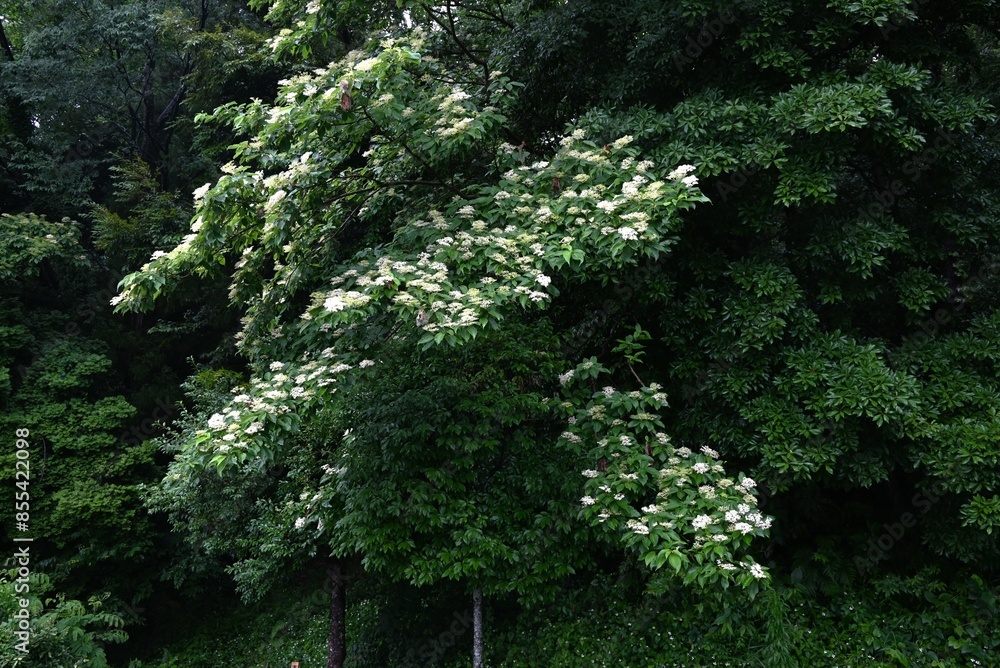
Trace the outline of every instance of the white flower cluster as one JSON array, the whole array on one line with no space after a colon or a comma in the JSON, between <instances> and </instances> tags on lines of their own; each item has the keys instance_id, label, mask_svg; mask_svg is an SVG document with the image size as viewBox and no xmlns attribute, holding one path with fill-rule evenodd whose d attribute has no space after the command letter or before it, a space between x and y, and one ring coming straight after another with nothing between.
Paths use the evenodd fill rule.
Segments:
<instances>
[{"instance_id":1,"label":"white flower cluster","mask_svg":"<svg viewBox=\"0 0 1000 668\"><path fill-rule=\"evenodd\" d=\"M725 516L726 521L729 525L728 530L731 532L739 532L745 535L750 533L756 529L766 530L771 528L772 522L772 518L764 516L749 504L739 504L736 509L726 509Z\"/></svg>"},{"instance_id":2,"label":"white flower cluster","mask_svg":"<svg viewBox=\"0 0 1000 668\"><path fill-rule=\"evenodd\" d=\"M648 535L650 531L648 525L636 519L631 519L627 521L626 526L629 530L638 535Z\"/></svg>"},{"instance_id":3,"label":"white flower cluster","mask_svg":"<svg viewBox=\"0 0 1000 668\"><path fill-rule=\"evenodd\" d=\"M318 392L337 381L339 375L355 367L350 364L338 361L332 348L328 348L312 359L306 359L295 365L277 361L271 362L268 366L270 373L252 379L249 385L236 390L227 407L223 412L213 414L207 421L205 430L199 432L218 444L216 448L218 452L246 451L254 441L255 436L265 431L265 424L279 416L291 413L292 407L303 408L318 397ZM370 360L364 360L358 366L375 364Z\"/></svg>"},{"instance_id":4,"label":"white flower cluster","mask_svg":"<svg viewBox=\"0 0 1000 668\"><path fill-rule=\"evenodd\" d=\"M353 269L342 273L332 290L319 296L312 310L302 317L335 327L387 308L432 334L454 333L473 327L487 327L500 321L495 308L510 302L545 305L553 297L544 290L553 284L552 269L567 266L566 253L578 249L593 257L612 252L603 228L642 253L664 244L665 232L671 228L678 195L695 201L701 194L671 191L669 182L653 180L647 175L652 163L627 158L615 165L603 150L585 142L579 129L566 138L555 157L508 170L499 188L490 190L489 200L457 200L446 211L429 210L425 219L407 221L407 245L415 255L401 255L391 249L382 257L359 260ZM465 130L473 120L472 94L456 85L433 98L439 113L435 132L450 135ZM275 183L286 190L293 186L291 175ZM566 183L551 193L546 184L566 178ZM613 145L624 149L633 139L625 136ZM620 192L608 186L609 179L622 185ZM603 170L596 175L586 173L599 164ZM486 220L506 221L491 226ZM364 60L354 70L367 68Z\"/></svg>"}]
</instances>

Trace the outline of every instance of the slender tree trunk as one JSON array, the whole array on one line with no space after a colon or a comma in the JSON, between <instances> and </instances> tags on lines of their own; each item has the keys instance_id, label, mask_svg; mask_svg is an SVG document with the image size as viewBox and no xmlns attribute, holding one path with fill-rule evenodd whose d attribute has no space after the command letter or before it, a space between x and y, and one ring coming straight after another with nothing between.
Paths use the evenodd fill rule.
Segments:
<instances>
[{"instance_id":1,"label":"slender tree trunk","mask_svg":"<svg viewBox=\"0 0 1000 668\"><path fill-rule=\"evenodd\" d=\"M341 562L335 559L328 568L331 582L330 616L327 643L327 668L343 668L346 657L346 627L345 623L346 611L345 586Z\"/></svg>"},{"instance_id":2,"label":"slender tree trunk","mask_svg":"<svg viewBox=\"0 0 1000 668\"><path fill-rule=\"evenodd\" d=\"M474 645L473 652L473 668L483 668L483 651L484 647L483 632L483 596L481 588L476 588L473 593L474 606L473 611L473 626L474 634L473 641Z\"/></svg>"}]
</instances>

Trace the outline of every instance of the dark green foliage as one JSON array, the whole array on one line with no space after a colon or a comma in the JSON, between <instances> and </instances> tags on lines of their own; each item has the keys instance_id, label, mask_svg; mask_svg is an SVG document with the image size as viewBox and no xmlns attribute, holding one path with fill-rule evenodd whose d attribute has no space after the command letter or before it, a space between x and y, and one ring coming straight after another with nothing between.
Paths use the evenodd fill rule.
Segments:
<instances>
[{"instance_id":1,"label":"dark green foliage","mask_svg":"<svg viewBox=\"0 0 1000 668\"><path fill-rule=\"evenodd\" d=\"M441 580L468 581L491 595L515 591L528 599L552 593L552 585L587 562L579 551L584 540L575 516L579 496L578 475L583 463L574 453L548 446L558 429L546 391L559 369L553 356L533 352L525 343L549 339L547 322L539 320L531 326L511 324L509 333L484 335L462 350L430 350L415 357L407 344L385 350L371 373L376 382L351 394L343 406L339 422L349 429L334 471L327 476L344 496L342 515L324 519L333 526L331 539L345 551L361 554L366 568L422 586Z\"/></svg>"},{"instance_id":2,"label":"dark green foliage","mask_svg":"<svg viewBox=\"0 0 1000 668\"><path fill-rule=\"evenodd\" d=\"M997 111L1000 101L997 2L621 0L322 2L0 2L0 180L0 207L21 214L0 216L0 429L28 428L37 439L37 526L56 585L80 600L110 588L118 598L152 590L144 568L155 545L170 544L172 560L155 571L194 592L227 570L244 599L286 606L285 588L322 580L333 554L351 571L351 665L465 665L471 633L438 652L442 618L465 609L472 588L487 590L488 661L497 666L928 666L991 665L1000 649L996 605L1000 558L1000 240ZM751 550L772 576L751 588L685 590L653 565L679 567L681 554L655 553L643 563L584 523L593 479L637 461L645 478L678 453L706 447L751 485L775 526ZM263 613L246 634L261 655L321 660L326 591L302 604L302 616L269 628ZM65 619L81 656L116 636L121 620L56 598L39 621ZM630 547L645 539L665 507L687 526L680 498L637 485ZM103 297L79 311L108 279L104 267L128 272L121 305L157 312L111 322ZM123 438L156 404L178 420L154 446L155 421ZM149 500L175 530L169 537L141 507L140 492L173 459ZM219 659L209 634L175 663L195 667ZM440 279L400 267L375 279L372 267L414 263L433 253ZM652 181L668 185L627 210L615 198ZM609 444L596 407L624 407ZM663 450L629 439L630 421L648 428ZM196 355L184 410L170 403ZM447 320L477 300L486 305L463 326ZM226 661L245 666L269 660L233 649ZM629 414L648 389L659 413ZM505 281L521 289L510 299L488 291ZM292 653L284 631L310 634ZM239 328L229 318L227 299L245 316ZM67 212L87 222L53 222Z\"/></svg>"},{"instance_id":3,"label":"dark green foliage","mask_svg":"<svg viewBox=\"0 0 1000 668\"><path fill-rule=\"evenodd\" d=\"M90 597L86 603L76 600L67 600L63 594L52 595L52 585L48 576L34 572L30 577L30 595L15 589L15 573L4 572L0 578L0 609L3 613L4 621L0 626L0 662L5 666L16 666L26 668L48 668L54 666L87 665L96 668L109 668L104 648L108 645L124 643L128 638L122 616L106 609L107 594ZM15 644L24 640L15 636L14 631L18 629L18 620L14 617L21 611L20 600L27 595L30 605L31 620L28 655L15 648Z\"/></svg>"}]
</instances>

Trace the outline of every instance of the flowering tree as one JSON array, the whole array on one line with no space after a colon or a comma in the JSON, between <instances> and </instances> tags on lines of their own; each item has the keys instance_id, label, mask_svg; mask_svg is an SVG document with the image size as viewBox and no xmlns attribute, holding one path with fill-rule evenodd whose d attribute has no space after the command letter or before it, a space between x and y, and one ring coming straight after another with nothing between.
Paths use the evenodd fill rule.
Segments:
<instances>
[{"instance_id":1,"label":"flowering tree","mask_svg":"<svg viewBox=\"0 0 1000 668\"><path fill-rule=\"evenodd\" d=\"M334 554L360 553L366 564L421 585L443 578L468 579L475 590L525 588L565 573L575 559L555 551L546 527L569 533L578 513L638 552L646 566L679 574L683 582L702 585L735 581L753 588L767 573L744 553L750 537L764 534L770 522L756 511L752 480L727 478L715 452L675 449L657 429L667 398L652 384L628 392L596 391L591 382L602 369L593 359L576 368L574 383L559 382L560 337L534 335L522 324L596 283L614 282L641 261L665 262L681 228L681 212L703 201L693 165L660 165L642 157L630 135L605 143L589 138L587 125L572 127L537 159L507 141L504 109L518 85L489 67L443 61L432 55L441 33L420 27L283 82L277 103L222 107L213 115L248 136L217 183L198 188L193 229L178 247L157 253L142 270L123 279L117 309L145 310L186 273L208 274L233 261L232 299L246 311L239 342L255 373L222 410L188 433L179 453L189 476L210 468L265 467L285 458L296 432L329 413L348 431L337 460L329 462L312 518L328 527ZM314 27L310 5L298 31L284 31L273 42L279 52ZM574 510L564 504L566 483L547 489L537 474L551 470L557 480L576 480ZM531 445L558 449L546 469ZM554 413L557 408L570 423L561 438ZM520 371L532 359L545 360L533 374ZM483 580L488 569L507 581ZM465 397L452 393L472 380Z\"/></svg>"}]
</instances>

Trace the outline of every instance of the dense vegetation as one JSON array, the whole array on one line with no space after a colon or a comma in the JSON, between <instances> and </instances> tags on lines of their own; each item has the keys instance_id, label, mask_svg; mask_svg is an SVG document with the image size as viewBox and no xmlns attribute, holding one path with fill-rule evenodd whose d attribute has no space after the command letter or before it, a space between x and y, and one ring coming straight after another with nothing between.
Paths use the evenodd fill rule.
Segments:
<instances>
[{"instance_id":1,"label":"dense vegetation","mask_svg":"<svg viewBox=\"0 0 1000 668\"><path fill-rule=\"evenodd\" d=\"M1000 269L999 2L604 0L280 1L196 0L0 0L0 425L9 442L30 431L32 575L25 595L12 559L0 578L0 664L31 666L427 666L992 666L1000 655ZM31 610L29 654L16 649L20 598ZM14 495L16 451L0 451L0 482ZM19 536L13 502L0 505L5 535Z\"/></svg>"}]
</instances>

